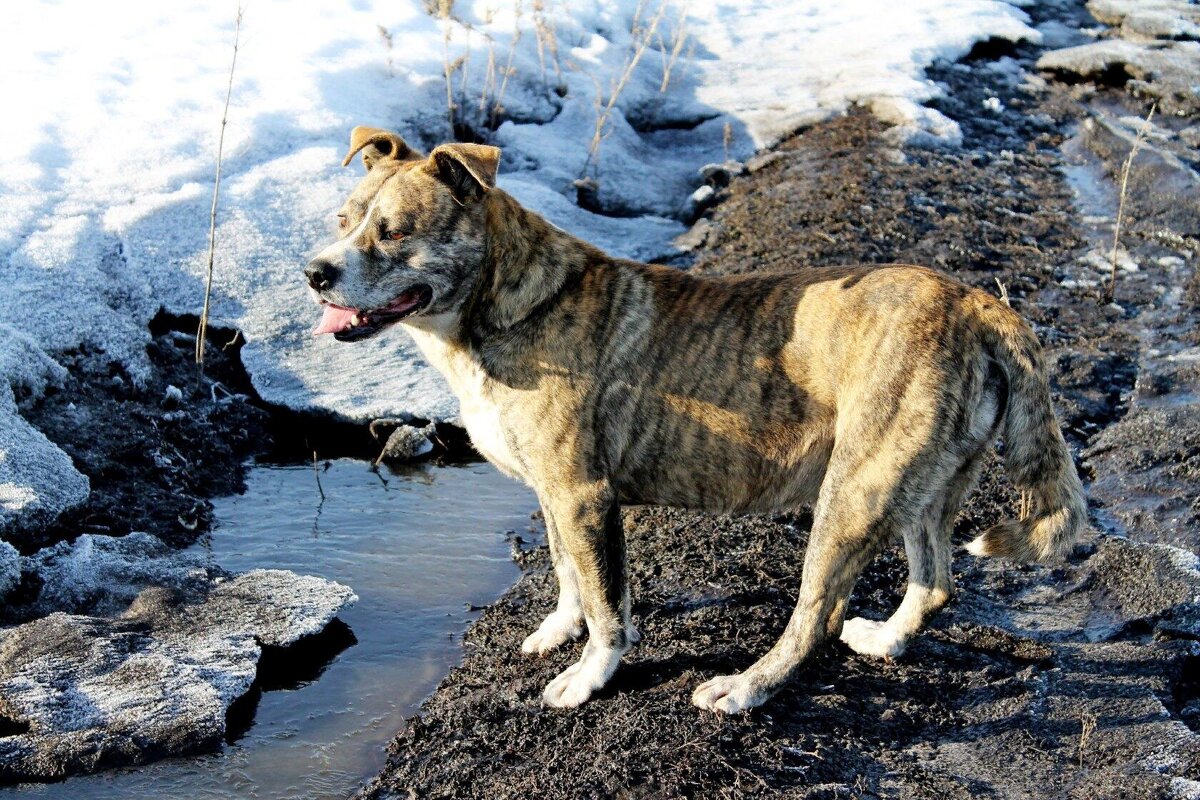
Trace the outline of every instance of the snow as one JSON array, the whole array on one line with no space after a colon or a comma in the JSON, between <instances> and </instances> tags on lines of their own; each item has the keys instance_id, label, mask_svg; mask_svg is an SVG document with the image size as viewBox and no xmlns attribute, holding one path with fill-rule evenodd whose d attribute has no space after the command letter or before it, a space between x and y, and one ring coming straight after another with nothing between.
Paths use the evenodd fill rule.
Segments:
<instances>
[{"instance_id":1,"label":"snow","mask_svg":"<svg viewBox=\"0 0 1200 800\"><path fill-rule=\"evenodd\" d=\"M21 560L18 551L8 543L0 540L0 601L19 584L21 577Z\"/></svg>"},{"instance_id":2,"label":"snow","mask_svg":"<svg viewBox=\"0 0 1200 800\"><path fill-rule=\"evenodd\" d=\"M38 615L55 612L117 616L127 608L147 586L167 587L179 596L194 599L205 592L218 571L205 552L194 550L180 551L152 535L142 532L134 532L121 537L87 534L81 535L73 542L62 542L42 550L27 558L27 568L38 575L43 584L37 599Z\"/></svg>"},{"instance_id":3,"label":"snow","mask_svg":"<svg viewBox=\"0 0 1200 800\"><path fill-rule=\"evenodd\" d=\"M646 260L671 258L702 164L744 158L795 130L856 104L871 108L906 137L953 145L959 137L957 124L922 104L939 91L922 71L936 57L956 58L985 38L1037 39L1022 10L1000 0L820 0L670 3L659 16L657 2L578 0L519 5L501 0L453 3L454 20L432 18L419 0L363 0L350 6L254 0L246 8L225 138L224 176L218 217L213 319L245 333L244 361L260 394L270 402L366 420L378 416L454 420L458 407L441 377L422 361L401 328L349 346L309 335L318 316L301 283L303 263L332 235L331 217L362 171L339 167L349 130L355 123L391 128L424 150L450 137L443 68L451 62L457 120L480 130L502 121L489 137L504 150L500 186L556 224L621 256ZM196 314L202 301L214 156L233 40L234 3L186 2L139 6L137 13L116 13L106 4L70 0L56 4L17 4L0 30L1 104L8 110L0 159L0 378L38 392L55 375L54 353L87 342L122 364L134 382L146 379L147 321L160 309ZM81 499L87 488L64 454L21 421L0 379L0 525L32 508L53 512ZM576 206L573 181L585 174L597 181L602 216ZM606 117L595 153L588 154L598 118L625 72L628 77Z\"/></svg>"},{"instance_id":4,"label":"snow","mask_svg":"<svg viewBox=\"0 0 1200 800\"><path fill-rule=\"evenodd\" d=\"M1089 0L1087 8L1100 22L1115 26L1120 26L1122 34L1129 38L1153 39L1158 38L1171 39L1200 38L1200 8L1188 0Z\"/></svg>"}]
</instances>

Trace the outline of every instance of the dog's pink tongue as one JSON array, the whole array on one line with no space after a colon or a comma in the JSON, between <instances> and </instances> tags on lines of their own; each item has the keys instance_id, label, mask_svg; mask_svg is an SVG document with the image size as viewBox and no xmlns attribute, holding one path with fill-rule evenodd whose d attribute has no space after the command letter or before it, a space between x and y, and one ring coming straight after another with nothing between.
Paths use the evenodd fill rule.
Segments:
<instances>
[{"instance_id":1,"label":"dog's pink tongue","mask_svg":"<svg viewBox=\"0 0 1200 800\"><path fill-rule=\"evenodd\" d=\"M317 327L313 332L314 335L339 332L349 327L352 318L359 312L355 309L342 307L331 304L322 305L323 315Z\"/></svg>"}]
</instances>

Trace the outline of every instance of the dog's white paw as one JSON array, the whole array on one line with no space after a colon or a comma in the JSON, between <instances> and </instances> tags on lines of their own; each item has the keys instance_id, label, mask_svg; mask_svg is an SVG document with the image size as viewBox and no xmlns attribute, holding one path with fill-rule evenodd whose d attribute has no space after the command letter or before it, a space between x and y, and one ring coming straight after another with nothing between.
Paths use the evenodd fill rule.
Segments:
<instances>
[{"instance_id":1,"label":"dog's white paw","mask_svg":"<svg viewBox=\"0 0 1200 800\"><path fill-rule=\"evenodd\" d=\"M749 679L743 673L712 678L695 689L692 698L693 704L701 709L730 714L740 713L759 705L767 698L753 688Z\"/></svg>"},{"instance_id":2,"label":"dog's white paw","mask_svg":"<svg viewBox=\"0 0 1200 800\"><path fill-rule=\"evenodd\" d=\"M522 653L544 655L565 643L581 636L583 632L583 620L570 612L556 611L546 617L535 632L526 637L521 646Z\"/></svg>"},{"instance_id":3,"label":"dog's white paw","mask_svg":"<svg viewBox=\"0 0 1200 800\"><path fill-rule=\"evenodd\" d=\"M846 619L840 637L841 641L859 654L878 658L889 659L897 657L903 653L907 642L905 637L896 633L883 622L859 618Z\"/></svg>"},{"instance_id":4,"label":"dog's white paw","mask_svg":"<svg viewBox=\"0 0 1200 800\"><path fill-rule=\"evenodd\" d=\"M615 671L622 655L622 651L612 648L593 647L590 642L579 661L569 667L552 680L545 688L542 698L544 705L557 708L575 708L587 701L593 694L604 686Z\"/></svg>"}]
</instances>

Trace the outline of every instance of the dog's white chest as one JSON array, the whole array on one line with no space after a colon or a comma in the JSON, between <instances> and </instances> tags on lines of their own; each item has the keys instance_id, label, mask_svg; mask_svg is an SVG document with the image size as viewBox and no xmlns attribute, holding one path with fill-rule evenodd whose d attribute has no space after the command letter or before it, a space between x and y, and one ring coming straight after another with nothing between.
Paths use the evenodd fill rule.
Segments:
<instances>
[{"instance_id":1,"label":"dog's white chest","mask_svg":"<svg viewBox=\"0 0 1200 800\"><path fill-rule=\"evenodd\" d=\"M424 355L445 377L459 400L461 418L474 447L488 460L511 477L526 480L521 460L512 451L502 425L500 406L491 399L487 383L487 375L473 358L461 349L450 345L436 327L413 326L406 326Z\"/></svg>"},{"instance_id":2,"label":"dog's white chest","mask_svg":"<svg viewBox=\"0 0 1200 800\"><path fill-rule=\"evenodd\" d=\"M505 473L513 477L524 480L524 470L512 450L503 431L499 408L491 403L469 403L460 394L462 419L473 444L478 451Z\"/></svg>"}]
</instances>

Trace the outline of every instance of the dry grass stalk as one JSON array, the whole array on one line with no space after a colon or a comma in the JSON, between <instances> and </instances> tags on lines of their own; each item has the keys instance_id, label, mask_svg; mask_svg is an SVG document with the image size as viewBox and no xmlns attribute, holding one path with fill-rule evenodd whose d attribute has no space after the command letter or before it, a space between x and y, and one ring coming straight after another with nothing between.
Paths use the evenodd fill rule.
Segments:
<instances>
[{"instance_id":1,"label":"dry grass stalk","mask_svg":"<svg viewBox=\"0 0 1200 800\"><path fill-rule=\"evenodd\" d=\"M1001 282L999 278L996 278L995 281L997 284L999 290L1000 298L1007 306L1011 307L1010 297L1006 286Z\"/></svg>"},{"instance_id":2,"label":"dry grass stalk","mask_svg":"<svg viewBox=\"0 0 1200 800\"><path fill-rule=\"evenodd\" d=\"M1092 736L1096 729L1098 721L1095 715L1088 712L1083 712L1081 719L1081 729L1078 750L1078 763L1080 768L1084 767L1086 752Z\"/></svg>"},{"instance_id":3,"label":"dry grass stalk","mask_svg":"<svg viewBox=\"0 0 1200 800\"><path fill-rule=\"evenodd\" d=\"M671 39L669 52L666 47L666 43L660 34L659 39L659 49L663 62L663 75L659 93L665 93L669 86L672 71L688 39L688 34L686 24L686 11L681 9L678 16Z\"/></svg>"},{"instance_id":4,"label":"dry grass stalk","mask_svg":"<svg viewBox=\"0 0 1200 800\"><path fill-rule=\"evenodd\" d=\"M731 123L726 121L723 126L723 139L724 161L727 162L730 160L730 150L733 138L733 133Z\"/></svg>"},{"instance_id":5,"label":"dry grass stalk","mask_svg":"<svg viewBox=\"0 0 1200 800\"><path fill-rule=\"evenodd\" d=\"M393 58L393 37L390 31L382 25L377 24L377 29L385 47L387 55L386 60L388 77L395 77Z\"/></svg>"},{"instance_id":6,"label":"dry grass stalk","mask_svg":"<svg viewBox=\"0 0 1200 800\"><path fill-rule=\"evenodd\" d=\"M454 99L452 78L453 73L461 59L457 62L451 63L449 52L449 46L452 35L450 18L442 16L443 32L443 69L446 92L448 123L452 139L455 126L455 111L456 105Z\"/></svg>"},{"instance_id":7,"label":"dry grass stalk","mask_svg":"<svg viewBox=\"0 0 1200 800\"><path fill-rule=\"evenodd\" d=\"M581 171L580 178L586 178L589 171L597 166L600 146L607 133L609 119L615 105L649 46L654 37L668 6L668 0L661 0L657 11L645 27L641 26L640 21L645 8L644 0L636 7L631 25L632 43L632 52L626 59L622 72L613 83L606 102L599 90L598 80L592 79L597 84L596 101L596 120L592 138L589 144L587 157Z\"/></svg>"},{"instance_id":8,"label":"dry grass stalk","mask_svg":"<svg viewBox=\"0 0 1200 800\"><path fill-rule=\"evenodd\" d=\"M488 35L488 57L485 75L485 79L478 103L478 117L481 121L487 118L496 87L496 72L495 43L493 38Z\"/></svg>"},{"instance_id":9,"label":"dry grass stalk","mask_svg":"<svg viewBox=\"0 0 1200 800\"><path fill-rule=\"evenodd\" d=\"M500 84L493 103L488 121L488 128L494 130L497 126L497 117L504 112L503 99L509 80L515 72L513 65L516 48L521 38L522 32L520 25L523 12L522 3L518 0L515 5L514 12L514 31L509 46L506 64L502 74Z\"/></svg>"},{"instance_id":10,"label":"dry grass stalk","mask_svg":"<svg viewBox=\"0 0 1200 800\"><path fill-rule=\"evenodd\" d=\"M462 26L466 34L466 40L464 45L463 54L458 60L460 77L459 94L460 99L465 100L467 93L467 88L471 47L471 35L473 31L473 27L469 24L464 23Z\"/></svg>"},{"instance_id":11,"label":"dry grass stalk","mask_svg":"<svg viewBox=\"0 0 1200 800\"><path fill-rule=\"evenodd\" d=\"M239 2L236 15L233 50L218 142L214 187L210 215L210 224L206 279L204 299L198 327L195 355L195 360L203 374L204 357L214 272L216 219L223 160L223 142L227 121L233 81L240 41L240 30L243 17L243 8Z\"/></svg>"},{"instance_id":12,"label":"dry grass stalk","mask_svg":"<svg viewBox=\"0 0 1200 800\"><path fill-rule=\"evenodd\" d=\"M1128 155L1123 165L1118 211L1114 227L1113 245L1110 257L1111 272L1109 286L1104 299L1105 304L1114 302L1118 265L1117 258L1119 246L1120 233L1123 220L1129 176L1135 158L1151 129L1151 122L1156 110L1156 102L1151 107L1133 142Z\"/></svg>"},{"instance_id":13,"label":"dry grass stalk","mask_svg":"<svg viewBox=\"0 0 1200 800\"><path fill-rule=\"evenodd\" d=\"M546 15L544 0L534 0L532 7L534 26L543 85L548 91L548 84L546 73L545 52L549 51L554 65L558 87L564 86L562 70L558 50L556 32L553 21Z\"/></svg>"}]
</instances>

